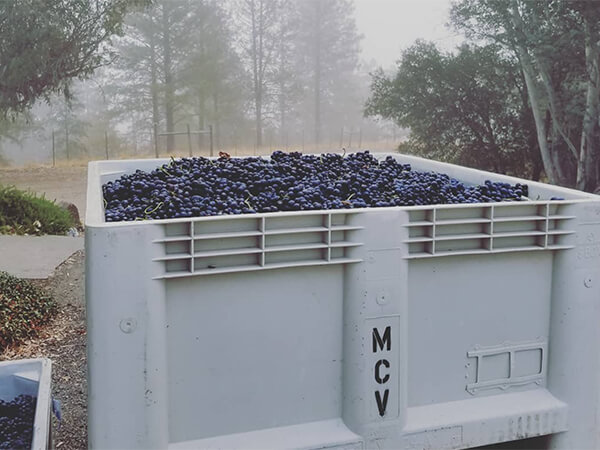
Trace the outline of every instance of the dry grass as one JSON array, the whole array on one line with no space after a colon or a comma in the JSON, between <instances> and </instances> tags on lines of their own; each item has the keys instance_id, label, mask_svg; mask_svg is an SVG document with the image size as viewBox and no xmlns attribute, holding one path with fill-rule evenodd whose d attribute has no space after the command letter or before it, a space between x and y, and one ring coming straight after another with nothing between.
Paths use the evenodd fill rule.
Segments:
<instances>
[{"instance_id":1,"label":"dry grass","mask_svg":"<svg viewBox=\"0 0 600 450\"><path fill-rule=\"evenodd\" d=\"M342 152L344 147L348 152L367 150L375 152L388 152L396 150L402 139L370 141L362 142L359 148L356 141L350 146L346 141L341 148L339 142L328 144L315 145L313 144L281 146L267 144L260 148L253 146L233 146L214 148L215 157L221 151L237 157L246 156L264 156L269 155L276 150L282 150L287 152L298 151L305 153ZM88 157L82 156L65 160L56 160L56 167L63 168L87 166L88 162L101 159L97 157ZM134 153L128 149L127 151L109 155L111 160L138 159L151 159L155 157L153 152L147 151ZM189 151L187 147L180 145L169 155L164 148L159 149L161 159L171 156L178 157L189 157ZM192 155L209 157L209 149L198 150L194 147ZM51 162L44 164L25 164L21 167L27 169L39 167L52 167ZM11 167L0 164L0 167L6 168Z\"/></svg>"}]
</instances>

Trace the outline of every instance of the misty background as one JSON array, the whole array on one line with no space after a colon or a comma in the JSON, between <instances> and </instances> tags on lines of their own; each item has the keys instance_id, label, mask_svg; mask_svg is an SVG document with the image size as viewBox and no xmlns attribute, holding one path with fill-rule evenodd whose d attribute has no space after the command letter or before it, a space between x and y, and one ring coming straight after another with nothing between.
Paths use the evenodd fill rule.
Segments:
<instances>
[{"instance_id":1,"label":"misty background","mask_svg":"<svg viewBox=\"0 0 600 450\"><path fill-rule=\"evenodd\" d=\"M262 155L277 150L310 152L372 150L397 151L504 174L600 193L600 9L597 2L581 0L428 0L63 0L57 1L21 0L0 2L0 162L7 164L81 165L91 159L200 155Z\"/></svg>"},{"instance_id":2,"label":"misty background","mask_svg":"<svg viewBox=\"0 0 600 450\"><path fill-rule=\"evenodd\" d=\"M365 103L370 94L371 73L380 67L389 72L393 71L402 51L418 39L428 39L448 51L462 41L460 34L447 28L450 0L340 0L321 2L283 0L258 2L239 0L157 0L149 7L130 12L126 17L123 36L114 37L106 45L111 52L110 63L96 70L89 79L72 82L68 101L63 94L37 101L27 113L0 125L0 163L15 165L64 163L110 158L128 158L176 155L209 155L212 141L213 152L225 151L233 155L266 154L276 149L308 151L328 151L365 149L393 150L407 137L407 131L388 120L364 116Z\"/></svg>"}]
</instances>

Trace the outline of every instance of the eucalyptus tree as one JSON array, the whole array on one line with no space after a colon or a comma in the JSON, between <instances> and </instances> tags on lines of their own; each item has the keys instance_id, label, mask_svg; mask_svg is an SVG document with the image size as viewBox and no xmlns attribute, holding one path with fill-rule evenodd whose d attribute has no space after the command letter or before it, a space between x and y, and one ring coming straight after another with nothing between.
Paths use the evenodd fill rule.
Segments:
<instances>
[{"instance_id":1,"label":"eucalyptus tree","mask_svg":"<svg viewBox=\"0 0 600 450\"><path fill-rule=\"evenodd\" d=\"M537 139L546 175L550 182L593 191L600 183L600 130L598 122L600 99L600 11L596 2L555 0L513 0L502 2L491 0L462 0L452 5L451 20L454 26L476 40L497 43L517 57L524 78L537 132Z\"/></svg>"}]
</instances>

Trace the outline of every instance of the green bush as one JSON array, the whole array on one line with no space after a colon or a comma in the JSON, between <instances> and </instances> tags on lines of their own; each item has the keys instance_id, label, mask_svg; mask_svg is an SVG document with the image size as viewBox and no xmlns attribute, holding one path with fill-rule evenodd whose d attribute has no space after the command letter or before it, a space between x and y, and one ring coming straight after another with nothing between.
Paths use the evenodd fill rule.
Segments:
<instances>
[{"instance_id":1,"label":"green bush","mask_svg":"<svg viewBox=\"0 0 600 450\"><path fill-rule=\"evenodd\" d=\"M0 271L0 351L8 345L16 344L25 339L36 336L41 327L47 323L56 312L57 306L52 297L30 283Z\"/></svg>"},{"instance_id":2,"label":"green bush","mask_svg":"<svg viewBox=\"0 0 600 450\"><path fill-rule=\"evenodd\" d=\"M76 226L69 212L43 197L39 197L32 193L19 190L13 187L4 187L0 185L0 233L9 234L64 234L70 228Z\"/></svg>"}]
</instances>

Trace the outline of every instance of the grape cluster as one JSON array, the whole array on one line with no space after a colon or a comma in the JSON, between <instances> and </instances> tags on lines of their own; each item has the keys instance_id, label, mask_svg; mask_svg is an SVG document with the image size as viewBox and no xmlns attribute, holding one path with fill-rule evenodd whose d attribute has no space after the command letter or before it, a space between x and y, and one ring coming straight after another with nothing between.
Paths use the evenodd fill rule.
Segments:
<instances>
[{"instance_id":1,"label":"grape cluster","mask_svg":"<svg viewBox=\"0 0 600 450\"><path fill-rule=\"evenodd\" d=\"M20 395L9 402L0 400L0 449L27 449L31 448L36 404L36 397L25 395Z\"/></svg>"},{"instance_id":2,"label":"grape cluster","mask_svg":"<svg viewBox=\"0 0 600 450\"><path fill-rule=\"evenodd\" d=\"M255 157L231 158L226 154L215 160L204 158L186 158L174 160L150 172L138 171L103 185L106 222L207 216L264 212L379 207L508 201L518 201L529 193L527 186L486 181L484 185L476 186L467 185L444 174L411 170L410 165L400 163L390 156L380 162L367 151L343 156L338 154L304 155L298 152L286 153L276 150L269 159Z\"/></svg>"}]
</instances>

